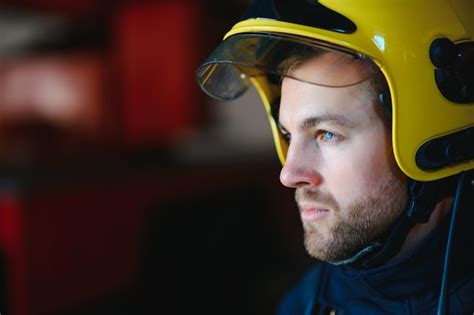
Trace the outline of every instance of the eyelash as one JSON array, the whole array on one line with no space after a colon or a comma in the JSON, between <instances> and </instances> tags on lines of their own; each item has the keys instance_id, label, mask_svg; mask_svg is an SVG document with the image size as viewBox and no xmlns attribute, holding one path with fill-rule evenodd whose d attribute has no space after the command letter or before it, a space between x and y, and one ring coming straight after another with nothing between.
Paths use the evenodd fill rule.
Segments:
<instances>
[{"instance_id":1,"label":"eyelash","mask_svg":"<svg viewBox=\"0 0 474 315\"><path fill-rule=\"evenodd\" d=\"M291 134L287 133L281 132L282 137L285 142L289 145L291 142Z\"/></svg>"},{"instance_id":2,"label":"eyelash","mask_svg":"<svg viewBox=\"0 0 474 315\"><path fill-rule=\"evenodd\" d=\"M329 143L330 142L334 142L338 140L340 136L337 134L333 132L325 130L318 130L316 133L315 138L323 142ZM287 133L282 133L282 136L286 143L289 144L291 143L291 134ZM329 134L333 136L333 139L329 140L324 139L324 136Z\"/></svg>"}]
</instances>

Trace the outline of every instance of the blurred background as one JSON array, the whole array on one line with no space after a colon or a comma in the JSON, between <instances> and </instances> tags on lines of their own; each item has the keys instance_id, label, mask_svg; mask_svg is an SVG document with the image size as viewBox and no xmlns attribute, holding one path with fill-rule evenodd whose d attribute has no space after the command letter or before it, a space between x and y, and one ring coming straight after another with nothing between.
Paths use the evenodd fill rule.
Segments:
<instances>
[{"instance_id":1,"label":"blurred background","mask_svg":"<svg viewBox=\"0 0 474 315\"><path fill-rule=\"evenodd\" d=\"M291 191L281 186L278 180L280 166L275 153L268 123L255 91L250 91L236 102L223 104L212 100L200 92L194 80L194 70L216 46L249 5L249 1L188 0L150 1L126 0L1 0L0 5L0 314L5 315L161 314L272 314L279 299L302 275L312 263L303 249L301 227Z\"/></svg>"}]
</instances>

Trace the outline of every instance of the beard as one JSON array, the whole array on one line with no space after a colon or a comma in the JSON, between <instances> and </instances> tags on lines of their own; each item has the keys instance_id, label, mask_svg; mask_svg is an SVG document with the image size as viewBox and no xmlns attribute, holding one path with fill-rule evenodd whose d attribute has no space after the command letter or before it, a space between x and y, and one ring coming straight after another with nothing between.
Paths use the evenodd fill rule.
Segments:
<instances>
[{"instance_id":1,"label":"beard","mask_svg":"<svg viewBox=\"0 0 474 315\"><path fill-rule=\"evenodd\" d=\"M310 256L323 261L338 261L350 258L371 242L382 237L397 219L404 208L407 198L407 191L405 182L392 175L388 180L384 181L369 195L355 200L345 209L341 209L333 196L329 193L309 188L297 188L295 194L297 203L301 201L312 201L325 206L325 208L330 210L334 224L330 225L327 222L309 222L303 221L304 237L304 242L306 249ZM329 217L323 219L330 222ZM324 223L328 225L323 227Z\"/></svg>"}]
</instances>

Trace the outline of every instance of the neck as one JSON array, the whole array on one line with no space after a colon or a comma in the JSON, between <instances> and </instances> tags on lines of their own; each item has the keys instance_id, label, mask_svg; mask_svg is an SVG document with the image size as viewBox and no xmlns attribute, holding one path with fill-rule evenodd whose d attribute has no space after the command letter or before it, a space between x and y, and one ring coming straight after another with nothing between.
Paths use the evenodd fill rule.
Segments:
<instances>
[{"instance_id":1,"label":"neck","mask_svg":"<svg viewBox=\"0 0 474 315\"><path fill-rule=\"evenodd\" d=\"M442 200L437 204L427 223L421 224L417 224L411 228L402 247L400 251L392 260L395 260L408 254L420 244L440 223L445 216L450 212L453 202L453 198L449 197Z\"/></svg>"}]
</instances>

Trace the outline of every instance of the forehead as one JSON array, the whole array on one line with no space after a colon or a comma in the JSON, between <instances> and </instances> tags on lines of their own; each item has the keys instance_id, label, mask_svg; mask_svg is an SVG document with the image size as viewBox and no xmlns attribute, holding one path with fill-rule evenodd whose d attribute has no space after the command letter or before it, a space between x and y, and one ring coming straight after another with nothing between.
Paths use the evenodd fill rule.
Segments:
<instances>
[{"instance_id":1,"label":"forehead","mask_svg":"<svg viewBox=\"0 0 474 315\"><path fill-rule=\"evenodd\" d=\"M284 77L282 83L280 110L279 118L281 123L285 124L287 120L297 120L306 119L308 115L316 116L321 115L341 115L346 116L354 121L375 118L374 99L371 92L370 82L366 80L358 84L344 87L330 87L313 84L307 82L324 81L337 84L340 80L353 80L364 79L366 74L359 64L355 63L343 58L338 54L329 53L304 61L292 69L290 73L292 77Z\"/></svg>"},{"instance_id":2,"label":"forehead","mask_svg":"<svg viewBox=\"0 0 474 315\"><path fill-rule=\"evenodd\" d=\"M316 85L324 86L339 87L355 85L371 77L374 73L378 72L378 68L370 59L364 58L357 58L353 56L336 52L324 52L319 54L307 55L292 55L283 62L285 76L294 78L304 82L310 82Z\"/></svg>"}]
</instances>

